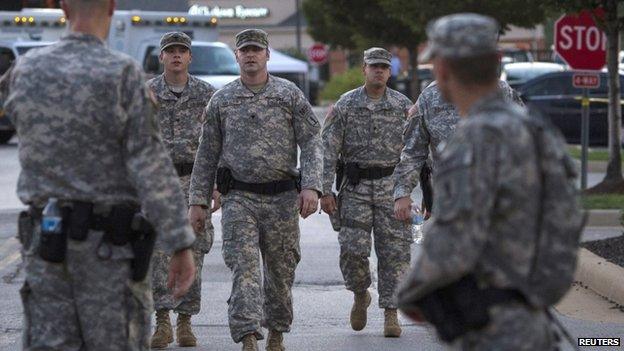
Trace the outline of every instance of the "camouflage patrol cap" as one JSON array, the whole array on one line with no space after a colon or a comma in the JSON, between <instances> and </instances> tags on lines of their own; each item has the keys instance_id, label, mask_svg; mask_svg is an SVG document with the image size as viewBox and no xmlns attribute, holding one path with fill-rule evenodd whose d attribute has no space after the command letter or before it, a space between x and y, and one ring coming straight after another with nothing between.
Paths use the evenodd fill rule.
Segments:
<instances>
[{"instance_id":1,"label":"camouflage patrol cap","mask_svg":"<svg viewBox=\"0 0 624 351\"><path fill-rule=\"evenodd\" d=\"M183 46L191 50L191 38L186 34L182 32L168 32L161 37L160 44L160 49L161 51L169 47L174 45L178 45Z\"/></svg>"},{"instance_id":2,"label":"camouflage patrol cap","mask_svg":"<svg viewBox=\"0 0 624 351\"><path fill-rule=\"evenodd\" d=\"M242 48L246 46L254 45L263 48L268 48L268 34L264 31L260 29L247 29L240 32L235 36L236 44L236 49Z\"/></svg>"},{"instance_id":3,"label":"camouflage patrol cap","mask_svg":"<svg viewBox=\"0 0 624 351\"><path fill-rule=\"evenodd\" d=\"M489 17L472 13L461 13L442 17L429 24L427 30L428 41L427 46L421 57L421 62L425 62L436 56L448 58L464 58L497 52L497 44L499 31L500 27L496 21Z\"/></svg>"},{"instance_id":4,"label":"camouflage patrol cap","mask_svg":"<svg viewBox=\"0 0 624 351\"><path fill-rule=\"evenodd\" d=\"M392 57L391 53L385 49L377 47L373 47L364 51L364 62L367 64L382 64L391 65L390 61Z\"/></svg>"}]
</instances>

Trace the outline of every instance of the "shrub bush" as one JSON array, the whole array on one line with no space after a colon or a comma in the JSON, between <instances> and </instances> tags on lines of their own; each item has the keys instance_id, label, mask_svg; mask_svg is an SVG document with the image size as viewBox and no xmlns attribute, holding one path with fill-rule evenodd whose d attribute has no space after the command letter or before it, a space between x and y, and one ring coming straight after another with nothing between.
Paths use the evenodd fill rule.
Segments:
<instances>
[{"instance_id":1,"label":"shrub bush","mask_svg":"<svg viewBox=\"0 0 624 351\"><path fill-rule=\"evenodd\" d=\"M322 90L320 96L322 100L337 101L341 95L364 84L364 78L361 67L354 67L341 74L333 76L325 85Z\"/></svg>"}]
</instances>

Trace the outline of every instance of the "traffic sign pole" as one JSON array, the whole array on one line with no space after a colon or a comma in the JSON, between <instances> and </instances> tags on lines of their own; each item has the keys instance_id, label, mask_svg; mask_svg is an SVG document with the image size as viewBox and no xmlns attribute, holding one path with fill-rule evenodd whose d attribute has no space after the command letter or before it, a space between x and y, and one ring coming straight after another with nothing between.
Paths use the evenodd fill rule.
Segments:
<instances>
[{"instance_id":1,"label":"traffic sign pole","mask_svg":"<svg viewBox=\"0 0 624 351\"><path fill-rule=\"evenodd\" d=\"M600 81L598 73L605 66L607 39L605 33L597 27L593 17L604 18L604 11L600 8L592 11L588 10L581 11L578 15L564 15L555 22L555 52L574 70L591 71L595 74L586 72L573 75L572 83L574 87L584 88L581 103L581 189L585 190L587 186L587 158L589 139L589 105L588 88L594 88L598 86Z\"/></svg>"},{"instance_id":2,"label":"traffic sign pole","mask_svg":"<svg viewBox=\"0 0 624 351\"><path fill-rule=\"evenodd\" d=\"M590 101L589 103L588 89L583 87L583 93L581 105L582 106L581 111L582 114L581 119L581 141L582 145L581 156L581 190L585 190L587 187L587 165L589 137L589 109Z\"/></svg>"}]
</instances>

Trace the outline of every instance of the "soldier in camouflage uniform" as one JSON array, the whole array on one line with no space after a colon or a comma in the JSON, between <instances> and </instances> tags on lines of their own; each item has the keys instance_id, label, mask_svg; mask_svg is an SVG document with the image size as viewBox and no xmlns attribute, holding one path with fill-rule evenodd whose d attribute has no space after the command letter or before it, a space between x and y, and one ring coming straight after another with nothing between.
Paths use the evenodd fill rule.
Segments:
<instances>
[{"instance_id":1,"label":"soldier in camouflage uniform","mask_svg":"<svg viewBox=\"0 0 624 351\"><path fill-rule=\"evenodd\" d=\"M446 141L451 137L460 119L459 115L455 107L443 99L436 81L434 81L422 91L417 101L409 111L409 123L404 135L405 147L401 154L401 159L395 168L394 177L395 183L394 187L395 215L399 220L409 220L411 207L411 193L418 183L421 171L426 162L432 167L435 175L436 164ZM505 100L524 106L524 104L515 91L505 81L499 81L499 87ZM426 209L428 218L430 209Z\"/></svg>"},{"instance_id":2,"label":"soldier in camouflage uniform","mask_svg":"<svg viewBox=\"0 0 624 351\"><path fill-rule=\"evenodd\" d=\"M541 187L533 136L522 119L528 117L525 109L505 99L497 84L499 58L497 47L498 24L491 18L474 14L458 14L440 18L428 29L429 43L423 58L433 57L434 69L442 96L455 105L462 119L437 162L434 189L433 221L427 231L421 255L399 291L400 304L404 307L410 299L415 301L470 274L476 278L478 287L505 298L488 299L489 322L483 328L470 330L455 339L449 348L463 350L550 350L553 346L552 334L544 311L529 305L516 294L509 296L524 283L490 259L501 252L508 264L519 272L528 272L532 261L530 253L536 239L534 231L537 226L539 208L536 204ZM414 319L422 318L417 310L409 312Z\"/></svg>"},{"instance_id":3,"label":"soldier in camouflage uniform","mask_svg":"<svg viewBox=\"0 0 624 351\"><path fill-rule=\"evenodd\" d=\"M164 73L148 81L148 85L158 100L157 120L159 121L162 136L177 171L182 189L188 202L188 192L190 184L190 177L200 136L203 111L215 90L211 85L189 74L188 68L192 58L190 37L182 32L165 33L160 42L160 60L164 66ZM183 347L196 346L197 340L191 329L191 316L199 313L201 304L201 277L204 255L209 252L212 244L213 228L209 221L206 230L195 234L197 238L194 244L194 258L196 266L196 278L188 293L179 302L174 300L167 288L167 266L171 257L157 247L153 259L153 292L157 326L151 342L151 348L163 348L173 341L173 334L168 312L173 309L178 314L176 330L177 344ZM211 212L219 207L215 206Z\"/></svg>"},{"instance_id":4,"label":"soldier in camouflage uniform","mask_svg":"<svg viewBox=\"0 0 624 351\"><path fill-rule=\"evenodd\" d=\"M374 234L375 250L378 256L379 288L379 307L385 309L384 336L389 337L400 337L401 331L397 316L395 290L400 278L409 267L410 257L411 232L407 223L395 219L393 215L393 180L391 176L403 148L402 135L411 101L401 93L386 87L390 74L390 64L391 54L383 48L370 48L364 52L364 63L363 70L366 77L365 85L344 94L327 115L322 132L324 151L323 196L321 200L322 209L330 215L339 210L340 224L339 240L341 249L340 258L340 267L348 289L354 293L354 301L350 318L352 328L359 331L365 327L367 320L367 309L372 299L367 289L371 283L369 260L371 245L371 230ZM342 180L338 207L332 191L336 165L339 158L345 165L346 178Z\"/></svg>"},{"instance_id":5,"label":"soldier in camouflage uniform","mask_svg":"<svg viewBox=\"0 0 624 351\"><path fill-rule=\"evenodd\" d=\"M319 123L302 92L291 82L269 75L266 66L270 54L266 32L258 29L248 29L236 34L236 55L241 71L241 78L226 85L215 94L208 105L191 181L189 218L197 231L202 228L206 220L204 207L208 203L216 175L222 196L223 257L226 264L231 270L233 283L229 304L229 323L232 337L235 342L243 342L243 350L257 350L257 339L262 339L261 323L270 330L266 350L283 350L282 333L289 331L293 316L291 289L294 281L295 269L300 259L298 212L304 219L316 210L321 187L322 151ZM297 145L301 150L300 162L301 170L297 170ZM300 178L300 194L296 190L296 178Z\"/></svg>"},{"instance_id":6,"label":"soldier in camouflage uniform","mask_svg":"<svg viewBox=\"0 0 624 351\"><path fill-rule=\"evenodd\" d=\"M110 50L104 45L114 8L114 0L67 0L61 4L72 29L58 43L26 53L3 78L0 98L18 133L21 168L17 191L22 202L30 206L30 212L20 215L19 236L22 242L26 277L21 291L24 313L23 346L24 350L149 350L150 317L152 304L150 280L132 281L131 260L135 254L130 244L115 244L93 220L98 212L124 205L136 207L140 205L157 230L159 247L172 256L169 281L179 284L173 295L179 299L193 282L194 268L191 247L195 238L185 216L185 205L170 159L161 141L152 101L140 67L129 57ZM62 247L64 257L60 263L52 263L39 257L48 244L42 238L40 223L41 209L51 197L63 204L88 207L93 205L93 210L81 215L72 212L63 219L62 225L68 237ZM80 233L86 236L79 239L72 238L72 225L87 222Z\"/></svg>"}]
</instances>

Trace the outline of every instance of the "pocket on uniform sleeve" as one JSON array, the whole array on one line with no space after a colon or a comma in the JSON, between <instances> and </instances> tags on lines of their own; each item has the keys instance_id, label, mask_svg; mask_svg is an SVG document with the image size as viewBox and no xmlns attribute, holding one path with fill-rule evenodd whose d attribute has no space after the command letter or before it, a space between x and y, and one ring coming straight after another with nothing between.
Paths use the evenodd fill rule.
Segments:
<instances>
[{"instance_id":1,"label":"pocket on uniform sleeve","mask_svg":"<svg viewBox=\"0 0 624 351\"><path fill-rule=\"evenodd\" d=\"M439 222L443 222L450 221L456 218L461 214L470 210L474 204L471 191L471 174L473 159L471 151L466 151L452 156L442 161L438 166L434 181L434 192L433 215Z\"/></svg>"}]
</instances>

